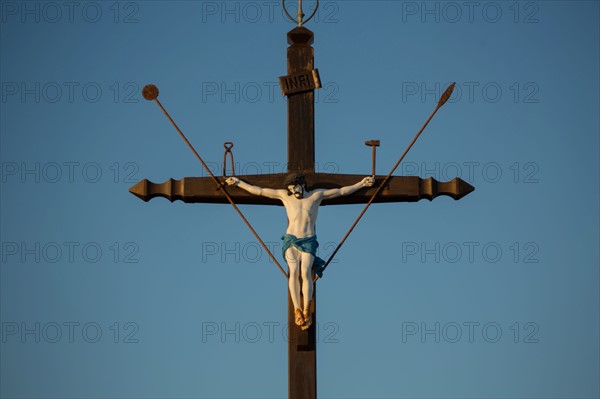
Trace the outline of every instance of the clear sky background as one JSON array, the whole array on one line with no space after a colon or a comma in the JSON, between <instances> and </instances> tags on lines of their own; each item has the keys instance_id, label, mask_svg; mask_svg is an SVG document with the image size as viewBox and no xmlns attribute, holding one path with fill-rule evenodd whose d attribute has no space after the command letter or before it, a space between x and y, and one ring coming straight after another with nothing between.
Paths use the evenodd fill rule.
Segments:
<instances>
[{"instance_id":1,"label":"clear sky background","mask_svg":"<svg viewBox=\"0 0 600 399\"><path fill-rule=\"evenodd\" d=\"M229 205L171 203L161 198L144 203L127 191L135 182L207 175L156 105L141 99L141 87L150 82L160 87L160 99L206 161L220 175L224 141L233 141L237 174L285 172L286 165L286 104L276 82L286 71L286 32L294 27L283 19L278 1L89 1L77 2L1 1L1 265L1 347L0 395L4 398L278 398L287 396L286 282ZM315 61L323 82L316 104L316 157L319 171L370 175L371 155L363 141L379 138L378 173L387 173L434 107L446 84L457 81L456 93L429 126L396 173L447 180L460 177L477 188L460 202L449 198L372 206L318 285L318 394L325 398L597 398L599 394L599 3L595 1L473 2L323 1L317 19L306 26L315 32ZM328 256L362 208L354 205L321 208L318 230L321 257ZM286 221L283 207L241 207L278 257Z\"/></svg>"}]
</instances>

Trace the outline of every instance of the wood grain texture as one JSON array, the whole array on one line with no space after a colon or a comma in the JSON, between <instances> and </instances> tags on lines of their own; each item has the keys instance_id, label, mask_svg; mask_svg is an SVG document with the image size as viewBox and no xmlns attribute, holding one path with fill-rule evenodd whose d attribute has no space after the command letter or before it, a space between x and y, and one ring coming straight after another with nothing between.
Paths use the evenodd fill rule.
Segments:
<instances>
[{"instance_id":1,"label":"wood grain texture","mask_svg":"<svg viewBox=\"0 0 600 399\"><path fill-rule=\"evenodd\" d=\"M226 197L221 190L226 189L237 204L266 205L282 206L281 201L256 196L236 187L217 187L211 177L187 177L180 180L169 179L160 185L144 179L130 188L130 192L146 202L157 197L165 198L172 202L177 200L189 203L205 203L228 204ZM467 195L474 190L473 186L458 177L448 182L440 182L432 178L422 179L416 176L393 176L385 187L374 201L374 203L405 202L415 202L423 199L432 200L439 196L449 196L457 200ZM367 175L341 174L312 174L305 174L309 189L322 188L337 188L353 184L359 181ZM287 174L237 176L242 180L253 185L269 188L284 188L284 181ZM323 201L322 205L359 204L367 203L378 187L374 186L370 188L361 190L349 196ZM376 184L382 182L386 176L376 176Z\"/></svg>"},{"instance_id":2,"label":"wood grain texture","mask_svg":"<svg viewBox=\"0 0 600 399\"><path fill-rule=\"evenodd\" d=\"M303 331L294 323L294 307L288 290L288 389L288 397L293 399L316 398L317 392L317 368L316 345L317 324L316 323L316 286L315 284L313 299L314 312L312 316L313 318L313 324L307 331Z\"/></svg>"},{"instance_id":3,"label":"wood grain texture","mask_svg":"<svg viewBox=\"0 0 600 399\"><path fill-rule=\"evenodd\" d=\"M314 90L287 95L288 109L288 172L314 172L315 157L314 134ZM303 27L297 27L288 33L288 42L290 46L287 51L287 69L288 75L294 75L302 73L311 73L314 68L314 50L311 46L314 37L311 31Z\"/></svg>"}]
</instances>

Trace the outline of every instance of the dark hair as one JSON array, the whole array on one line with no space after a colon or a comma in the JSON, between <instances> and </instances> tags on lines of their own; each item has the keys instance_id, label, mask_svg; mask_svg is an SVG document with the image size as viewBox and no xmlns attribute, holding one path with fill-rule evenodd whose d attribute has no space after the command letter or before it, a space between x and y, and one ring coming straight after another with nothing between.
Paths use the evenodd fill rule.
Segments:
<instances>
[{"instance_id":1,"label":"dark hair","mask_svg":"<svg viewBox=\"0 0 600 399\"><path fill-rule=\"evenodd\" d=\"M284 182L286 189L291 185L299 185L303 186L306 191L306 183L305 178L302 174L292 173L287 176ZM288 188L288 196L292 196L292 193Z\"/></svg>"},{"instance_id":2,"label":"dark hair","mask_svg":"<svg viewBox=\"0 0 600 399\"><path fill-rule=\"evenodd\" d=\"M284 184L286 187L290 185L302 185L306 187L306 183L305 178L302 174L292 173L287 176L284 182Z\"/></svg>"}]
</instances>

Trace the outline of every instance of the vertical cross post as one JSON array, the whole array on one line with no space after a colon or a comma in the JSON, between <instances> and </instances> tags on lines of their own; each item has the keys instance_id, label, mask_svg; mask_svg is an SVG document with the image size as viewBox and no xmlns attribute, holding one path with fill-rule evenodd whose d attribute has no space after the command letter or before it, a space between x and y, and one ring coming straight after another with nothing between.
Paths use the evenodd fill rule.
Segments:
<instances>
[{"instance_id":1,"label":"vertical cross post","mask_svg":"<svg viewBox=\"0 0 600 399\"><path fill-rule=\"evenodd\" d=\"M295 399L315 399L317 394L316 385L316 286L314 291L313 304L314 310L312 327L303 332L294 322L294 307L286 286L288 294L288 397ZM287 95L288 109L288 172L314 173L315 169L314 124L314 90L309 90ZM288 76L296 76L306 73L311 73L314 67L313 32L303 27L298 27L288 32L287 69Z\"/></svg>"},{"instance_id":2,"label":"vertical cross post","mask_svg":"<svg viewBox=\"0 0 600 399\"><path fill-rule=\"evenodd\" d=\"M314 89L287 95L288 107L288 172L298 172L313 173L315 168L314 121ZM287 33L289 46L287 50L287 71L289 76L311 73L314 67L314 50L312 45L314 37L313 32L303 27L298 27Z\"/></svg>"}]
</instances>

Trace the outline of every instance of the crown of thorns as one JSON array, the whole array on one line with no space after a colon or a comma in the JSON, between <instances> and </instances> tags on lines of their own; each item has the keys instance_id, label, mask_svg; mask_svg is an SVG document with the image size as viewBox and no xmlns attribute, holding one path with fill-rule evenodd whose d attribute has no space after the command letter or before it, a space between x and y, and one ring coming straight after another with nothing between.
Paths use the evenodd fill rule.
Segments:
<instances>
[{"instance_id":1,"label":"crown of thorns","mask_svg":"<svg viewBox=\"0 0 600 399\"><path fill-rule=\"evenodd\" d=\"M302 185L306 186L306 181L304 176L299 174L294 173L287 176L284 182L285 187L292 185Z\"/></svg>"}]
</instances>

